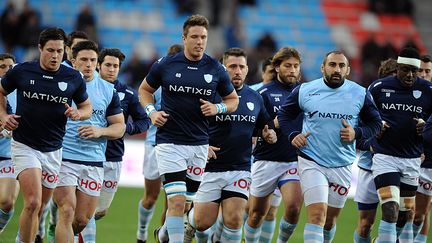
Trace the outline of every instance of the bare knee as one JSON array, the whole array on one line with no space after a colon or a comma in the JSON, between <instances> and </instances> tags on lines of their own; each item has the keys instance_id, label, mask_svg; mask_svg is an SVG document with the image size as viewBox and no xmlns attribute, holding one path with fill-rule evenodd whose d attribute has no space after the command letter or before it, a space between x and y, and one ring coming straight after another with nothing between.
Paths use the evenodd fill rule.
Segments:
<instances>
[{"instance_id":1,"label":"bare knee","mask_svg":"<svg viewBox=\"0 0 432 243\"><path fill-rule=\"evenodd\" d=\"M230 216L225 216L224 221L224 225L229 228L232 229L239 229L242 227L243 223L243 216L237 213L233 214L228 215Z\"/></svg>"},{"instance_id":2,"label":"bare knee","mask_svg":"<svg viewBox=\"0 0 432 243\"><path fill-rule=\"evenodd\" d=\"M9 212L13 209L14 205L15 202L14 202L13 198L8 198L6 199L5 199L1 201L0 202L0 209L1 209L5 212Z\"/></svg>"},{"instance_id":3,"label":"bare knee","mask_svg":"<svg viewBox=\"0 0 432 243\"><path fill-rule=\"evenodd\" d=\"M38 214L39 211L41 207L41 201L35 197L29 197L24 203L24 210L25 210L33 214Z\"/></svg>"},{"instance_id":4,"label":"bare knee","mask_svg":"<svg viewBox=\"0 0 432 243\"><path fill-rule=\"evenodd\" d=\"M358 232L360 236L365 236L369 235L370 232L374 222L373 220L370 220L370 218L364 218L360 219L358 227L359 231L360 232Z\"/></svg>"},{"instance_id":5,"label":"bare knee","mask_svg":"<svg viewBox=\"0 0 432 243\"><path fill-rule=\"evenodd\" d=\"M397 222L399 207L397 203L392 201L382 204L382 216L383 220L390 223L394 223Z\"/></svg>"},{"instance_id":6,"label":"bare knee","mask_svg":"<svg viewBox=\"0 0 432 243\"><path fill-rule=\"evenodd\" d=\"M58 206L59 218L60 219L62 219L67 222L72 222L75 214L75 208L70 205L63 205L59 207Z\"/></svg>"},{"instance_id":7,"label":"bare knee","mask_svg":"<svg viewBox=\"0 0 432 243\"><path fill-rule=\"evenodd\" d=\"M175 196L173 197L168 199L168 204L169 214L172 215L183 215L185 207L185 197L183 196Z\"/></svg>"},{"instance_id":8,"label":"bare knee","mask_svg":"<svg viewBox=\"0 0 432 243\"><path fill-rule=\"evenodd\" d=\"M76 234L80 232L85 228L89 221L89 218L88 218L84 216L79 216L74 219L73 226L74 234Z\"/></svg>"},{"instance_id":9,"label":"bare knee","mask_svg":"<svg viewBox=\"0 0 432 243\"><path fill-rule=\"evenodd\" d=\"M295 224L298 222L300 213L301 207L300 205L289 205L285 210L285 219L290 223Z\"/></svg>"},{"instance_id":10,"label":"bare knee","mask_svg":"<svg viewBox=\"0 0 432 243\"><path fill-rule=\"evenodd\" d=\"M265 217L266 222L267 221L271 221L275 220L277 211L278 208L273 206L271 206L268 212Z\"/></svg>"},{"instance_id":11,"label":"bare knee","mask_svg":"<svg viewBox=\"0 0 432 243\"><path fill-rule=\"evenodd\" d=\"M267 213L263 210L259 208L253 208L255 209L250 209L249 214L248 220L248 224L252 227L258 227L262 221L266 214Z\"/></svg>"},{"instance_id":12,"label":"bare knee","mask_svg":"<svg viewBox=\"0 0 432 243\"><path fill-rule=\"evenodd\" d=\"M143 197L141 205L145 208L148 209L152 208L155 204L157 200L158 196L159 195L154 195L146 194L144 198Z\"/></svg>"}]
</instances>

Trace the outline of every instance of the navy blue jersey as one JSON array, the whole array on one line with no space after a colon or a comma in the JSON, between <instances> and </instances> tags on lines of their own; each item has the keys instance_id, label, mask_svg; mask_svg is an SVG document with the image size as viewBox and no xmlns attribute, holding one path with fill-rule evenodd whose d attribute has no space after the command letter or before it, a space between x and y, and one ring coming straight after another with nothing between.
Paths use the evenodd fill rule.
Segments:
<instances>
[{"instance_id":1,"label":"navy blue jersey","mask_svg":"<svg viewBox=\"0 0 432 243\"><path fill-rule=\"evenodd\" d=\"M16 64L6 75L1 81L2 87L9 93L17 89L17 101L16 114L21 116L18 128L13 131L13 139L41 152L50 152L61 148L67 119L64 113L66 109L65 104L72 105L72 99L77 105L88 99L85 82L79 72L63 65L55 72L51 72L41 69L40 65L38 61Z\"/></svg>"},{"instance_id":2,"label":"navy blue jersey","mask_svg":"<svg viewBox=\"0 0 432 243\"><path fill-rule=\"evenodd\" d=\"M406 88L401 85L399 80L395 77L388 77L374 82L368 87L380 112L382 120L388 123L390 127L384 133L382 137L373 146L374 152L404 158L419 158L423 149L421 137L417 135L416 128L416 122L413 118L421 118L426 121L432 113L432 92L430 83L428 81L418 78L411 88Z\"/></svg>"},{"instance_id":3,"label":"navy blue jersey","mask_svg":"<svg viewBox=\"0 0 432 243\"><path fill-rule=\"evenodd\" d=\"M120 100L121 106L126 124L126 132L130 135L138 134L146 131L151 123L139 101L137 93L130 87L116 80L114 83L114 87L116 90ZM124 138L120 138L115 140L108 140L107 147L105 154L107 161L116 162L121 162L124 154ZM129 117L131 118L129 121Z\"/></svg>"},{"instance_id":4,"label":"navy blue jersey","mask_svg":"<svg viewBox=\"0 0 432 243\"><path fill-rule=\"evenodd\" d=\"M256 162L258 160L264 160L284 162L288 162L297 161L297 156L296 149L291 144L286 133L284 135L280 129L275 129L277 136L277 142L274 144L270 144L259 138L253 154ZM263 98L266 109L272 119L276 117L277 113L294 88L298 85L298 83L291 85L284 84L279 81L275 80L265 85L261 88L258 91ZM290 124L292 131L297 131L301 130L302 116L300 113L295 120Z\"/></svg>"},{"instance_id":5,"label":"navy blue jersey","mask_svg":"<svg viewBox=\"0 0 432 243\"><path fill-rule=\"evenodd\" d=\"M428 168L432 168L432 115L427 121L422 135L423 137L424 154L425 158L421 165L421 167Z\"/></svg>"},{"instance_id":6,"label":"navy blue jersey","mask_svg":"<svg viewBox=\"0 0 432 243\"><path fill-rule=\"evenodd\" d=\"M217 172L239 170L246 171L250 171L251 167L252 138L255 128L262 130L269 120L270 122L270 118L264 106L263 100L259 93L244 85L243 88L237 91L239 98L239 105L235 112L228 114L219 114L211 118L209 132L210 138L209 145L217 147L221 150L216 152L217 159L210 159L205 169L206 172ZM217 102L221 101L220 96L219 99Z\"/></svg>"},{"instance_id":7,"label":"navy blue jersey","mask_svg":"<svg viewBox=\"0 0 432 243\"><path fill-rule=\"evenodd\" d=\"M210 100L214 97L216 92L223 97L232 93L234 89L225 68L216 60L205 54L200 61L190 61L185 57L183 52L174 55L165 57L158 60L152 67L146 78L149 85L155 89L162 86L161 101L161 109L169 114L167 122L157 131L156 140L157 144L166 143L171 143L185 145L199 145L208 144L208 131L209 121L202 113L200 108L201 104L199 99Z\"/></svg>"}]
</instances>

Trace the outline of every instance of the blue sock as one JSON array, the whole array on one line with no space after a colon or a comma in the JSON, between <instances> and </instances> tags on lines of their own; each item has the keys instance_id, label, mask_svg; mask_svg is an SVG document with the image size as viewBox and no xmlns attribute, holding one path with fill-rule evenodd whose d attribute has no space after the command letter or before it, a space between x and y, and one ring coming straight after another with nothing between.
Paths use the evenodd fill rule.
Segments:
<instances>
[{"instance_id":1,"label":"blue sock","mask_svg":"<svg viewBox=\"0 0 432 243\"><path fill-rule=\"evenodd\" d=\"M275 219L270 221L266 220L265 220L261 226L261 232L259 240L259 242L271 242L275 229L276 221Z\"/></svg>"},{"instance_id":2,"label":"blue sock","mask_svg":"<svg viewBox=\"0 0 432 243\"><path fill-rule=\"evenodd\" d=\"M167 216L166 220L166 224L168 232L168 235L170 243L183 243L184 237L184 230L183 217L181 216Z\"/></svg>"},{"instance_id":3,"label":"blue sock","mask_svg":"<svg viewBox=\"0 0 432 243\"><path fill-rule=\"evenodd\" d=\"M378 232L378 238L376 242L379 243L395 243L397 239L396 232L396 223L389 223L383 220L381 220L379 225Z\"/></svg>"},{"instance_id":4,"label":"blue sock","mask_svg":"<svg viewBox=\"0 0 432 243\"><path fill-rule=\"evenodd\" d=\"M306 223L305 227L304 228L304 243L322 243L324 239L323 238L323 227L319 225Z\"/></svg>"},{"instance_id":5,"label":"blue sock","mask_svg":"<svg viewBox=\"0 0 432 243\"><path fill-rule=\"evenodd\" d=\"M261 228L253 228L248 225L248 223L246 223L244 227L245 238L247 243L254 243L258 242L261 231Z\"/></svg>"},{"instance_id":6,"label":"blue sock","mask_svg":"<svg viewBox=\"0 0 432 243\"><path fill-rule=\"evenodd\" d=\"M370 243L371 241L370 233L367 237L362 237L358 234L356 230L354 232L354 243Z\"/></svg>"},{"instance_id":7,"label":"blue sock","mask_svg":"<svg viewBox=\"0 0 432 243\"><path fill-rule=\"evenodd\" d=\"M423 226L423 223L420 225L413 224L413 237L415 238L419 233Z\"/></svg>"},{"instance_id":8,"label":"blue sock","mask_svg":"<svg viewBox=\"0 0 432 243\"><path fill-rule=\"evenodd\" d=\"M278 238L277 242L279 243L284 242L288 242L288 241L292 234L296 226L296 224L291 224L288 222L283 218L280 221ZM268 242L270 242L269 240Z\"/></svg>"},{"instance_id":9,"label":"blue sock","mask_svg":"<svg viewBox=\"0 0 432 243\"><path fill-rule=\"evenodd\" d=\"M144 241L146 241L148 236L148 232L149 224L151 220L154 210L155 206L151 207L153 208L147 209L142 206L142 202L140 199L138 207L138 222L137 239Z\"/></svg>"},{"instance_id":10,"label":"blue sock","mask_svg":"<svg viewBox=\"0 0 432 243\"><path fill-rule=\"evenodd\" d=\"M14 213L14 211L13 209L8 212L6 212L1 209L0 210L0 232L4 229L12 217Z\"/></svg>"},{"instance_id":11,"label":"blue sock","mask_svg":"<svg viewBox=\"0 0 432 243\"><path fill-rule=\"evenodd\" d=\"M89 221L88 223L81 233L81 235L85 243L95 243L96 241L96 224L95 219L93 216Z\"/></svg>"},{"instance_id":12,"label":"blue sock","mask_svg":"<svg viewBox=\"0 0 432 243\"><path fill-rule=\"evenodd\" d=\"M331 230L323 230L324 242L324 243L328 243L332 242L332 241L334 238L336 230L336 226L335 224Z\"/></svg>"},{"instance_id":13,"label":"blue sock","mask_svg":"<svg viewBox=\"0 0 432 243\"><path fill-rule=\"evenodd\" d=\"M405 226L404 226L400 235L399 236L399 242L402 243L413 242L414 237L413 234L413 223L411 222L406 222Z\"/></svg>"},{"instance_id":14,"label":"blue sock","mask_svg":"<svg viewBox=\"0 0 432 243\"><path fill-rule=\"evenodd\" d=\"M196 243L207 243L209 236L209 234L208 233L210 229L205 230L207 231L200 231L196 230L195 235L195 239Z\"/></svg>"},{"instance_id":15,"label":"blue sock","mask_svg":"<svg viewBox=\"0 0 432 243\"><path fill-rule=\"evenodd\" d=\"M418 234L415 239L414 242L415 243L426 243L427 241L427 235L419 234Z\"/></svg>"},{"instance_id":16,"label":"blue sock","mask_svg":"<svg viewBox=\"0 0 432 243\"><path fill-rule=\"evenodd\" d=\"M224 224L223 229L223 230L221 238L221 242L228 243L241 243L242 233L241 227L240 229L231 229L227 227Z\"/></svg>"}]
</instances>

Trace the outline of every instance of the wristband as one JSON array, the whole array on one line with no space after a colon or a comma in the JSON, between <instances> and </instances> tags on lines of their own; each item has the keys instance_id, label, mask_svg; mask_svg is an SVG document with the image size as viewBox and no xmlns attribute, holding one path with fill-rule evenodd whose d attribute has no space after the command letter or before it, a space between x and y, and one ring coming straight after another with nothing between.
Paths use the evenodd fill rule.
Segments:
<instances>
[{"instance_id":1,"label":"wristband","mask_svg":"<svg viewBox=\"0 0 432 243\"><path fill-rule=\"evenodd\" d=\"M225 105L222 101L221 103L215 104L217 109L217 114L222 114L227 112L227 108L226 103Z\"/></svg>"},{"instance_id":2,"label":"wristband","mask_svg":"<svg viewBox=\"0 0 432 243\"><path fill-rule=\"evenodd\" d=\"M153 112L157 111L154 106L154 105L149 103L149 104L146 105L145 108L144 107L146 113L149 118L150 116Z\"/></svg>"}]
</instances>

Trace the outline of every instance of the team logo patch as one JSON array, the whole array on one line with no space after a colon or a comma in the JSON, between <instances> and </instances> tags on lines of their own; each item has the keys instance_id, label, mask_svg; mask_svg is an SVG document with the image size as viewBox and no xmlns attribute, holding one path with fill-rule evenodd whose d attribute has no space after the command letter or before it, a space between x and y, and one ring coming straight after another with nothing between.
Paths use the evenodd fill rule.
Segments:
<instances>
[{"instance_id":1,"label":"team logo patch","mask_svg":"<svg viewBox=\"0 0 432 243\"><path fill-rule=\"evenodd\" d=\"M118 94L120 101L124 99L125 95L126 94L122 92L118 92Z\"/></svg>"},{"instance_id":2,"label":"team logo patch","mask_svg":"<svg viewBox=\"0 0 432 243\"><path fill-rule=\"evenodd\" d=\"M250 102L247 102L246 104L249 110L252 110L250 111L254 110L254 103Z\"/></svg>"},{"instance_id":3,"label":"team logo patch","mask_svg":"<svg viewBox=\"0 0 432 243\"><path fill-rule=\"evenodd\" d=\"M68 84L65 82L58 82L58 86L61 91L65 91L67 88Z\"/></svg>"},{"instance_id":4,"label":"team logo patch","mask_svg":"<svg viewBox=\"0 0 432 243\"><path fill-rule=\"evenodd\" d=\"M204 78L207 83L211 83L213 78L214 77L210 74L204 74Z\"/></svg>"},{"instance_id":5,"label":"team logo patch","mask_svg":"<svg viewBox=\"0 0 432 243\"><path fill-rule=\"evenodd\" d=\"M413 94L414 98L419 99L421 97L422 93L421 91L417 90L413 90Z\"/></svg>"}]
</instances>

